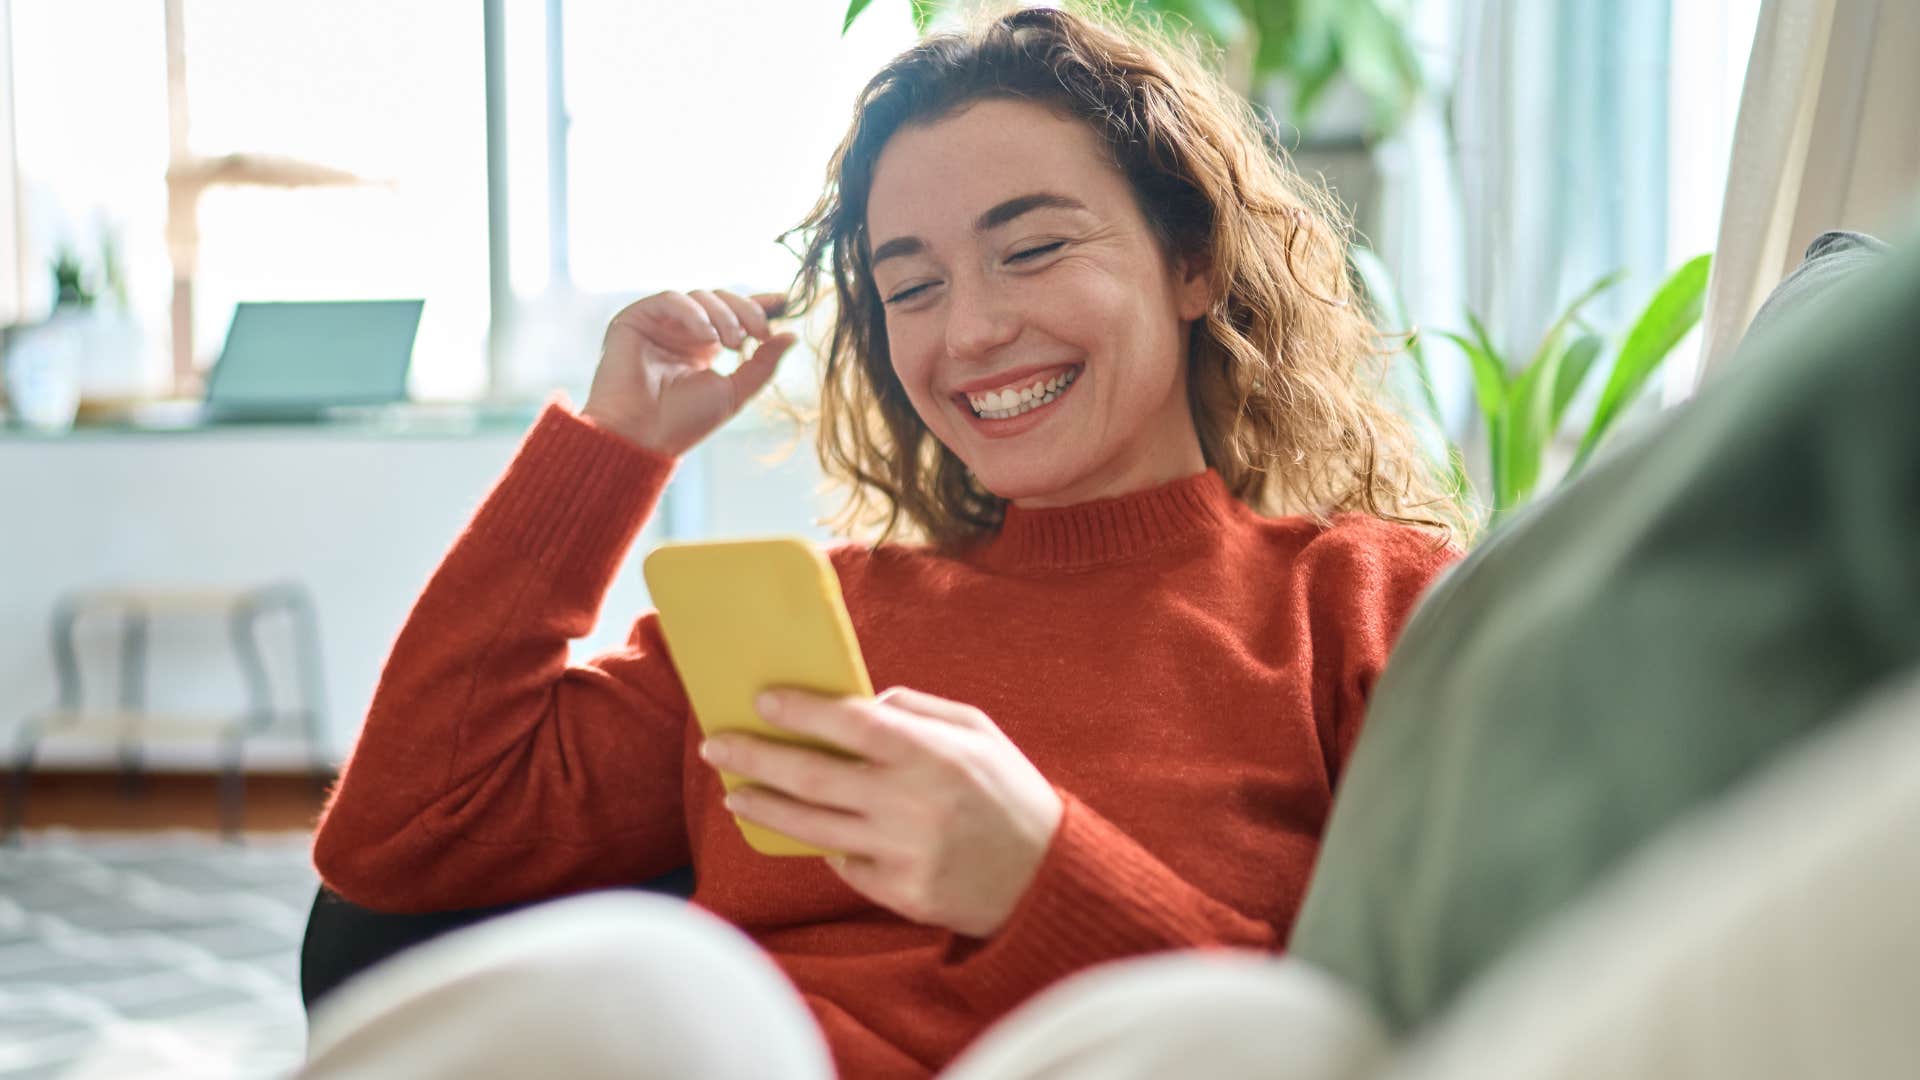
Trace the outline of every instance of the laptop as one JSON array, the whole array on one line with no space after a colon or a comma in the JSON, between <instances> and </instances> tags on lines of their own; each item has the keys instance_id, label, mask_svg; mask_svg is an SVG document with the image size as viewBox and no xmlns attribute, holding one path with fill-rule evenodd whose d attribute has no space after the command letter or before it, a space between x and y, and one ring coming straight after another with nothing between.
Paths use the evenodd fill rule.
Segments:
<instances>
[{"instance_id":1,"label":"laptop","mask_svg":"<svg viewBox=\"0 0 1920 1080\"><path fill-rule=\"evenodd\" d=\"M424 300L242 302L237 305L224 346L210 374L198 420L205 423L312 422L341 407L397 405L406 401L408 372Z\"/></svg>"}]
</instances>

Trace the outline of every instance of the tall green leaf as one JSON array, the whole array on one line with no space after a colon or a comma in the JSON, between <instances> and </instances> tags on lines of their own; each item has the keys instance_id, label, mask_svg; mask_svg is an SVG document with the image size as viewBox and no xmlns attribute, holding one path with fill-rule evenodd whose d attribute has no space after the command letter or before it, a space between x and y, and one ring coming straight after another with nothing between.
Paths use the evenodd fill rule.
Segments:
<instances>
[{"instance_id":1,"label":"tall green leaf","mask_svg":"<svg viewBox=\"0 0 1920 1080\"><path fill-rule=\"evenodd\" d=\"M1681 266L1658 289L1621 346L1591 424L1582 441L1572 472L1581 468L1620 413L1634 399L1648 378L1664 361L1675 345L1700 321L1712 256L1702 253Z\"/></svg>"},{"instance_id":2,"label":"tall green leaf","mask_svg":"<svg viewBox=\"0 0 1920 1080\"><path fill-rule=\"evenodd\" d=\"M1545 334L1533 355L1508 388L1506 414L1505 460L1501 471L1505 489L1497 491L1494 511L1496 519L1528 499L1539 480L1545 457L1557 428L1554 403L1566 350L1565 337L1585 306L1620 280L1623 272L1615 271L1594 281L1565 306ZM1484 338L1484 328L1477 327L1477 332Z\"/></svg>"},{"instance_id":3,"label":"tall green leaf","mask_svg":"<svg viewBox=\"0 0 1920 1080\"><path fill-rule=\"evenodd\" d=\"M853 23L867 7L871 4L872 0L850 0L844 18L841 32L844 36Z\"/></svg>"},{"instance_id":4,"label":"tall green leaf","mask_svg":"<svg viewBox=\"0 0 1920 1080\"><path fill-rule=\"evenodd\" d=\"M1503 384L1507 365L1500 351L1493 343L1483 323L1470 309L1465 313L1470 329L1479 345L1487 354L1500 362L1500 369L1503 375Z\"/></svg>"},{"instance_id":5,"label":"tall green leaf","mask_svg":"<svg viewBox=\"0 0 1920 1080\"><path fill-rule=\"evenodd\" d=\"M1505 410L1507 433L1504 450L1507 456L1503 471L1505 490L1496 492L1495 514L1500 516L1528 498L1538 481L1545 452L1552 439L1552 400L1564 349L1547 348L1537 355L1509 386Z\"/></svg>"},{"instance_id":6,"label":"tall green leaf","mask_svg":"<svg viewBox=\"0 0 1920 1080\"><path fill-rule=\"evenodd\" d=\"M1552 411L1552 428L1557 431L1567 408L1585 381L1604 344L1604 340L1599 334L1587 333L1576 339L1563 354L1554 388Z\"/></svg>"},{"instance_id":7,"label":"tall green leaf","mask_svg":"<svg viewBox=\"0 0 1920 1080\"><path fill-rule=\"evenodd\" d=\"M1477 341L1449 331L1437 331L1441 336L1455 343L1468 358L1474 381L1476 399L1483 415L1490 419L1499 415L1504 410L1507 393L1508 378L1504 364L1482 341Z\"/></svg>"},{"instance_id":8,"label":"tall green leaf","mask_svg":"<svg viewBox=\"0 0 1920 1080\"><path fill-rule=\"evenodd\" d=\"M1476 333L1476 340L1446 330L1437 332L1458 346L1467 357L1473 377L1476 400L1487 428L1490 477L1496 505L1506 482L1508 428L1507 421L1508 377L1504 362L1492 349L1477 318L1468 312L1468 318Z\"/></svg>"}]
</instances>

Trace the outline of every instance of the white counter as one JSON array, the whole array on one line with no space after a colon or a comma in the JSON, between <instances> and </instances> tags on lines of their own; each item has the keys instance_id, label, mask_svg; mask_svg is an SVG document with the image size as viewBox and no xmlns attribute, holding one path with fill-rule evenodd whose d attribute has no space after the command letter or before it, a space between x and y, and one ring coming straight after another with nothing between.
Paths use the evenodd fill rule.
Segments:
<instances>
[{"instance_id":1,"label":"white counter","mask_svg":"<svg viewBox=\"0 0 1920 1080\"><path fill-rule=\"evenodd\" d=\"M510 458L525 426L507 425L472 431L394 431L348 426L244 426L169 432L79 431L55 437L0 431L0 738L9 756L16 722L55 703L57 686L48 629L55 600L66 590L107 586L230 587L289 580L305 583L317 603L327 698L328 756L336 762L351 743L394 635L437 562ZM809 446L776 467L756 460L790 438L750 419L724 432L681 470L660 520L649 525L615 582L593 634L575 644L576 658L617 646L648 603L637 560L662 535L822 534L808 523L824 510ZM152 624L147 703L166 712L233 713L244 707L245 693L224 620L186 618ZM79 624L84 706L116 701L116 628L97 618ZM116 760L110 747L49 738L39 759L48 768L109 768ZM154 743L147 760L156 769L211 770L217 762L212 741ZM249 770L298 769L304 761L301 741L291 736L251 742ZM263 625L276 690L293 687L286 624L271 619Z\"/></svg>"}]
</instances>

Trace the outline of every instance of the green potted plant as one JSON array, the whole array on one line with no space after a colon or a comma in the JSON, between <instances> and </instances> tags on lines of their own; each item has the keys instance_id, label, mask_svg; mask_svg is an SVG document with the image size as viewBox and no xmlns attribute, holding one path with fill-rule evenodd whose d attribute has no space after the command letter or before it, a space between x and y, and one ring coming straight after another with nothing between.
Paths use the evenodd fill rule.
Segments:
<instances>
[{"instance_id":1,"label":"green potted plant","mask_svg":"<svg viewBox=\"0 0 1920 1080\"><path fill-rule=\"evenodd\" d=\"M1485 431L1487 497L1482 500L1494 525L1540 492L1555 443L1571 418L1570 407L1595 371L1608 370L1607 378L1561 480L1576 475L1702 314L1711 256L1703 254L1686 261L1663 281L1617 343L1582 319L1582 311L1596 297L1617 285L1625 274L1616 270L1581 291L1562 311L1523 362L1517 350L1499 348L1474 313L1466 312L1467 332L1437 331L1437 335L1460 349L1468 360L1474 381L1474 400ZM1412 329L1405 346L1422 425L1461 494L1470 490L1463 452L1444 437L1444 430L1420 331ZM1378 258L1361 248L1353 252L1353 266L1381 321L1393 327L1407 326L1402 303Z\"/></svg>"}]
</instances>

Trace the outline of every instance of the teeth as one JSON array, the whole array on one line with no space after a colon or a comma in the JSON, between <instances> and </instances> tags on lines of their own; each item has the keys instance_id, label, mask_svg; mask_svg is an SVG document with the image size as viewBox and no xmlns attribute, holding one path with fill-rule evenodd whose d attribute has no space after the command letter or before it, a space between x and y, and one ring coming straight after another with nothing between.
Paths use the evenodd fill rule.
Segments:
<instances>
[{"instance_id":1,"label":"teeth","mask_svg":"<svg viewBox=\"0 0 1920 1080\"><path fill-rule=\"evenodd\" d=\"M969 395L968 399L976 414L988 419L1007 419L1050 403L1077 378L1074 371L1017 391L1012 389L992 391L982 395Z\"/></svg>"}]
</instances>

